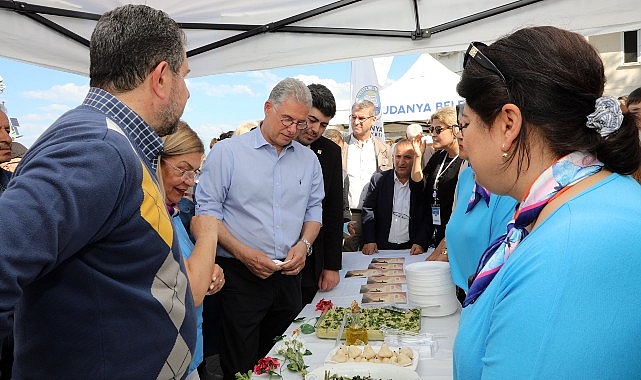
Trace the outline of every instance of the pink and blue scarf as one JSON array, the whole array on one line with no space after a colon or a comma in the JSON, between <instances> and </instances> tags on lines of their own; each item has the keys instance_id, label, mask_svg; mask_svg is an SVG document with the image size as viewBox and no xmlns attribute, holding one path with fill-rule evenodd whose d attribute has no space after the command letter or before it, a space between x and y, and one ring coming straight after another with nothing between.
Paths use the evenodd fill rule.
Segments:
<instances>
[{"instance_id":1,"label":"pink and blue scarf","mask_svg":"<svg viewBox=\"0 0 641 380\"><path fill-rule=\"evenodd\" d=\"M482 198L489 208L490 196L489 191L475 181L473 191L470 199L468 202L467 208L465 214L469 213L479 202Z\"/></svg>"},{"instance_id":2,"label":"pink and blue scarf","mask_svg":"<svg viewBox=\"0 0 641 380\"><path fill-rule=\"evenodd\" d=\"M507 226L507 233L494 240L482 255L473 281L467 294L463 307L475 302L484 291L518 245L528 234L526 227L535 221L544 207L557 196L581 180L601 170L604 165L593 156L584 152L574 152L560 159L543 172L534 182L515 213L515 217Z\"/></svg>"}]
</instances>

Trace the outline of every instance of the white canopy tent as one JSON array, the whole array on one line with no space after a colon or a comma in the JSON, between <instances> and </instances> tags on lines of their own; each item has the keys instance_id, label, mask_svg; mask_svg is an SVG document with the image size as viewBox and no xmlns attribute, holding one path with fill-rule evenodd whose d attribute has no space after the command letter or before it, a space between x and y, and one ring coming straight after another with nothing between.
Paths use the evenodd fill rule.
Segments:
<instances>
[{"instance_id":1,"label":"white canopy tent","mask_svg":"<svg viewBox=\"0 0 641 380\"><path fill-rule=\"evenodd\" d=\"M451 71L435 59L430 54L422 54L417 60L400 79L381 91L381 97L383 120L391 122L426 120L436 109L448 106L454 106L462 100L455 90L460 79L459 75Z\"/></svg>"},{"instance_id":2,"label":"white canopy tent","mask_svg":"<svg viewBox=\"0 0 641 380\"><path fill-rule=\"evenodd\" d=\"M454 106L462 100L456 92L456 86L460 79L459 75L453 72L439 62L429 54L422 54L400 78L388 86L380 88L381 115L384 123L398 123L407 124L418 121L425 122L436 109L448 106ZM339 124L347 124L350 111L348 104L348 108L338 110L333 122Z\"/></svg>"},{"instance_id":3,"label":"white canopy tent","mask_svg":"<svg viewBox=\"0 0 641 380\"><path fill-rule=\"evenodd\" d=\"M526 0L512 1L486 0L482 1L466 0L433 1L423 0L193 0L185 1L163 0L137 1L164 10L178 22L186 32L191 69L194 76L347 60L375 56L388 56L400 54L464 50L470 40L491 41L522 26L547 24L555 25L589 35L641 28L641 21L629 0ZM128 1L110 0L34 0L27 2L0 0L0 31L2 35L1 56L76 73L88 74L88 42L96 21L101 14Z\"/></svg>"}]
</instances>

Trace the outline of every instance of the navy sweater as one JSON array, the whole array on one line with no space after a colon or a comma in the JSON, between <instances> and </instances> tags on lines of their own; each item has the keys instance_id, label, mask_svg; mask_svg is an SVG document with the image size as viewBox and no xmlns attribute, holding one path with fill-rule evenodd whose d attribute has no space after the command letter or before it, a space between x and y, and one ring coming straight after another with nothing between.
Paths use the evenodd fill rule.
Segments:
<instances>
[{"instance_id":1,"label":"navy sweater","mask_svg":"<svg viewBox=\"0 0 641 380\"><path fill-rule=\"evenodd\" d=\"M11 330L11 315L15 311L15 354L14 378L67 379L131 379L182 378L189 364L195 341L195 317L193 303L178 245L149 161L113 122L97 109L83 105L65 114L37 140L25 155L8 188L0 199L0 224L3 228L3 236L0 240L0 338Z\"/></svg>"}]
</instances>

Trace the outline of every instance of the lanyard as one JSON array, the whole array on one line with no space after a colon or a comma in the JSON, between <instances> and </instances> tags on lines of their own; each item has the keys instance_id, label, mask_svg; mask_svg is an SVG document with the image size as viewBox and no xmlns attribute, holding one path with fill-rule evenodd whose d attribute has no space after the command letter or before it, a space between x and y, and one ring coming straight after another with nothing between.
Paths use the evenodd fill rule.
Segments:
<instances>
[{"instance_id":1,"label":"lanyard","mask_svg":"<svg viewBox=\"0 0 641 380\"><path fill-rule=\"evenodd\" d=\"M445 155L445 156L440 166L435 179L433 187L433 198L436 199L437 197L438 185L440 177L441 177L454 162L459 156L458 153L447 165L444 170L443 167L448 157L447 151Z\"/></svg>"}]
</instances>

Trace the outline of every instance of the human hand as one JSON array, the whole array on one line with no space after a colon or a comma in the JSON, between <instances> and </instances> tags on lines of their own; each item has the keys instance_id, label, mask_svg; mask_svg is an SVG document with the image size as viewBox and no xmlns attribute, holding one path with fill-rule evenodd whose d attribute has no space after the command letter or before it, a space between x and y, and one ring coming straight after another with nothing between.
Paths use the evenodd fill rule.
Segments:
<instances>
[{"instance_id":1,"label":"human hand","mask_svg":"<svg viewBox=\"0 0 641 380\"><path fill-rule=\"evenodd\" d=\"M446 248L444 249L435 249L430 256L427 257L425 261L437 261L448 262L447 250Z\"/></svg>"},{"instance_id":2,"label":"human hand","mask_svg":"<svg viewBox=\"0 0 641 380\"><path fill-rule=\"evenodd\" d=\"M281 269L281 267L273 262L266 254L259 250L251 248L248 248L239 259L240 259L253 274L262 279L268 278L270 276L275 272Z\"/></svg>"},{"instance_id":3,"label":"human hand","mask_svg":"<svg viewBox=\"0 0 641 380\"><path fill-rule=\"evenodd\" d=\"M415 155L418 157L422 157L425 151L426 147L426 143L424 139L423 138L422 134L419 134L412 139L412 146L414 150Z\"/></svg>"},{"instance_id":4,"label":"human hand","mask_svg":"<svg viewBox=\"0 0 641 380\"><path fill-rule=\"evenodd\" d=\"M424 253L423 247L421 245L417 244L413 244L410 250L410 255L418 255Z\"/></svg>"},{"instance_id":5,"label":"human hand","mask_svg":"<svg viewBox=\"0 0 641 380\"><path fill-rule=\"evenodd\" d=\"M285 260L285 264L280 265L281 273L285 275L296 275L300 273L304 267L307 256L307 250L306 246L302 241L298 241L289 251Z\"/></svg>"},{"instance_id":6,"label":"human hand","mask_svg":"<svg viewBox=\"0 0 641 380\"><path fill-rule=\"evenodd\" d=\"M318 287L320 291L329 291L336 287L340 280L339 271L333 270L323 269L319 278Z\"/></svg>"},{"instance_id":7,"label":"human hand","mask_svg":"<svg viewBox=\"0 0 641 380\"><path fill-rule=\"evenodd\" d=\"M371 255L378 252L377 244L375 243L367 243L365 244L364 244L362 249L362 253L366 255Z\"/></svg>"},{"instance_id":8,"label":"human hand","mask_svg":"<svg viewBox=\"0 0 641 380\"><path fill-rule=\"evenodd\" d=\"M347 226L348 233L352 236L356 235L356 231L354 226L355 224L356 223L352 221L348 223Z\"/></svg>"},{"instance_id":9,"label":"human hand","mask_svg":"<svg viewBox=\"0 0 641 380\"><path fill-rule=\"evenodd\" d=\"M218 264L214 264L214 269L212 273L212 279L207 292L206 295L211 295L216 293L221 290L225 283L224 271Z\"/></svg>"}]
</instances>

